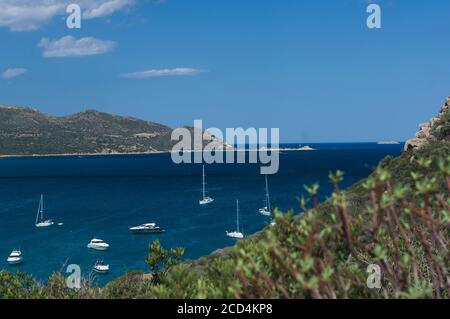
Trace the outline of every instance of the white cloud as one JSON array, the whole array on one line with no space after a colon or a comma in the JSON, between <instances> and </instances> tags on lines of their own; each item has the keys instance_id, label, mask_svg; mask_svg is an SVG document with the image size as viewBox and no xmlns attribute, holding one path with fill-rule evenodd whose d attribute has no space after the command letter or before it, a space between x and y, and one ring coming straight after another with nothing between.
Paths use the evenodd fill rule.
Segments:
<instances>
[{"instance_id":1,"label":"white cloud","mask_svg":"<svg viewBox=\"0 0 450 319\"><path fill-rule=\"evenodd\" d=\"M47 23L57 16L66 15L66 10L68 4L75 3L79 4L82 9L84 18L89 19L104 17L132 6L138 1L135 0L0 0L0 27L6 27L13 31L30 31L38 29L43 25Z\"/></svg>"},{"instance_id":2,"label":"white cloud","mask_svg":"<svg viewBox=\"0 0 450 319\"><path fill-rule=\"evenodd\" d=\"M87 37L79 39L78 40L71 36L65 36L56 40L49 40L48 38L44 38L38 43L38 47L43 48L43 56L47 58L62 57L75 57L97 55L109 52L117 46L116 42L96 39L92 37Z\"/></svg>"},{"instance_id":3,"label":"white cloud","mask_svg":"<svg viewBox=\"0 0 450 319\"><path fill-rule=\"evenodd\" d=\"M91 8L89 8L84 12L83 17L87 19L89 19L107 16L112 14L117 11L119 11L125 8L134 4L136 2L133 0L110 0L108 1L103 1L103 3L99 4L99 6Z\"/></svg>"},{"instance_id":4,"label":"white cloud","mask_svg":"<svg viewBox=\"0 0 450 319\"><path fill-rule=\"evenodd\" d=\"M197 69L189 68L175 68L173 69L168 69L150 70L138 72L123 74L122 77L133 79L139 79L159 77L174 76L192 76L207 72L206 71Z\"/></svg>"},{"instance_id":5,"label":"white cloud","mask_svg":"<svg viewBox=\"0 0 450 319\"><path fill-rule=\"evenodd\" d=\"M7 27L12 31L29 31L37 29L43 24L49 21L52 17L65 11L65 6L61 1L29 0L22 1L10 0L0 0L0 27Z\"/></svg>"},{"instance_id":6,"label":"white cloud","mask_svg":"<svg viewBox=\"0 0 450 319\"><path fill-rule=\"evenodd\" d=\"M24 74L29 71L25 68L11 68L9 69L8 69L2 73L1 72L1 77L4 79L11 79L19 76Z\"/></svg>"}]
</instances>

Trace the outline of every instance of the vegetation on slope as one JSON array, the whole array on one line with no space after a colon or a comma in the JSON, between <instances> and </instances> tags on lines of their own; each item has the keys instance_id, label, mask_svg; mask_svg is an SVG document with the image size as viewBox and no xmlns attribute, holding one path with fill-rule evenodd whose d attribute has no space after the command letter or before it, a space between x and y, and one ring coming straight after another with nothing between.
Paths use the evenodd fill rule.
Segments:
<instances>
[{"instance_id":1,"label":"vegetation on slope","mask_svg":"<svg viewBox=\"0 0 450 319\"><path fill-rule=\"evenodd\" d=\"M96 153L115 153L165 151L170 150L173 144L170 138L172 129L166 126L157 123L145 121L130 117L118 116L91 110L67 116L59 117L48 116L32 108L0 107L0 155L30 155Z\"/></svg>"}]
</instances>

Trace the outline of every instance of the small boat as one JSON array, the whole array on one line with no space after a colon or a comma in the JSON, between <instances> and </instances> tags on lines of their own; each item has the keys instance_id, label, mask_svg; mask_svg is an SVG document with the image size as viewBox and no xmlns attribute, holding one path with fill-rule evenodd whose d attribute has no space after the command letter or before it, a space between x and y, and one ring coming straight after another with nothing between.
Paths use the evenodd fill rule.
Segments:
<instances>
[{"instance_id":1,"label":"small boat","mask_svg":"<svg viewBox=\"0 0 450 319\"><path fill-rule=\"evenodd\" d=\"M11 265L15 265L19 264L23 262L23 259L22 254L20 250L13 250L7 259L7 262Z\"/></svg>"},{"instance_id":2,"label":"small boat","mask_svg":"<svg viewBox=\"0 0 450 319\"><path fill-rule=\"evenodd\" d=\"M266 206L262 208L259 209L259 213L264 216L271 216L271 209L269 191L268 184L267 175L265 176L266 190L266 196L265 200Z\"/></svg>"},{"instance_id":3,"label":"small boat","mask_svg":"<svg viewBox=\"0 0 450 319\"><path fill-rule=\"evenodd\" d=\"M147 234L160 233L165 231L154 223L147 223L141 225L129 228L130 231L135 234Z\"/></svg>"},{"instance_id":4,"label":"small boat","mask_svg":"<svg viewBox=\"0 0 450 319\"><path fill-rule=\"evenodd\" d=\"M199 202L200 205L206 205L211 203L215 200L212 197L206 196L206 189L205 172L205 168L203 164L202 175L202 198Z\"/></svg>"},{"instance_id":5,"label":"small boat","mask_svg":"<svg viewBox=\"0 0 450 319\"><path fill-rule=\"evenodd\" d=\"M227 232L227 236L232 238L239 239L243 239L244 237L244 236L241 232L237 231L233 231L231 232Z\"/></svg>"},{"instance_id":6,"label":"small boat","mask_svg":"<svg viewBox=\"0 0 450 319\"><path fill-rule=\"evenodd\" d=\"M236 203L237 207L237 230L235 231L228 232L227 230L226 234L227 236L233 238L237 239L241 239L244 238L244 234L239 230L239 202L237 199Z\"/></svg>"},{"instance_id":7,"label":"small boat","mask_svg":"<svg viewBox=\"0 0 450 319\"><path fill-rule=\"evenodd\" d=\"M35 226L40 228L43 227L48 227L53 225L55 223L50 219L45 220L44 217L44 205L43 196L41 193L41 196L38 208L35 224Z\"/></svg>"},{"instance_id":8,"label":"small boat","mask_svg":"<svg viewBox=\"0 0 450 319\"><path fill-rule=\"evenodd\" d=\"M104 274L108 273L110 268L109 265L110 264L107 264L102 261L97 261L93 267L93 270L98 273L100 274Z\"/></svg>"},{"instance_id":9,"label":"small boat","mask_svg":"<svg viewBox=\"0 0 450 319\"><path fill-rule=\"evenodd\" d=\"M109 244L100 239L95 238L90 241L90 243L86 246L89 248L96 250L106 250L109 248Z\"/></svg>"}]
</instances>

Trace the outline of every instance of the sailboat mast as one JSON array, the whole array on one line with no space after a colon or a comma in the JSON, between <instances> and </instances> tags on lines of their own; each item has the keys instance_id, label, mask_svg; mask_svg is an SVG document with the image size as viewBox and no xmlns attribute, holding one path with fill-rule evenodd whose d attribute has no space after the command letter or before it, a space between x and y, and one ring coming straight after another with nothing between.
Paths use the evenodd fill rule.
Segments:
<instances>
[{"instance_id":1,"label":"sailboat mast","mask_svg":"<svg viewBox=\"0 0 450 319\"><path fill-rule=\"evenodd\" d=\"M270 198L269 191L268 182L267 175L265 176L266 188L266 198L268 211L271 212L270 202Z\"/></svg>"},{"instance_id":2,"label":"sailboat mast","mask_svg":"<svg viewBox=\"0 0 450 319\"><path fill-rule=\"evenodd\" d=\"M40 211L40 201L39 204L37 212L35 224L39 223L38 222Z\"/></svg>"},{"instance_id":3,"label":"sailboat mast","mask_svg":"<svg viewBox=\"0 0 450 319\"><path fill-rule=\"evenodd\" d=\"M203 198L204 200L206 195L205 186L205 168L203 164L202 171L202 192Z\"/></svg>"},{"instance_id":4,"label":"sailboat mast","mask_svg":"<svg viewBox=\"0 0 450 319\"><path fill-rule=\"evenodd\" d=\"M239 232L239 200L236 200L237 206L237 232Z\"/></svg>"},{"instance_id":5,"label":"sailboat mast","mask_svg":"<svg viewBox=\"0 0 450 319\"><path fill-rule=\"evenodd\" d=\"M41 206L41 220L42 220L45 218L43 217L44 207L43 194L41 194L41 200L40 198Z\"/></svg>"},{"instance_id":6,"label":"sailboat mast","mask_svg":"<svg viewBox=\"0 0 450 319\"><path fill-rule=\"evenodd\" d=\"M41 196L38 207L36 218L35 224L38 224L39 218L40 214L41 216L42 208L41 210L42 202L42 193Z\"/></svg>"}]
</instances>

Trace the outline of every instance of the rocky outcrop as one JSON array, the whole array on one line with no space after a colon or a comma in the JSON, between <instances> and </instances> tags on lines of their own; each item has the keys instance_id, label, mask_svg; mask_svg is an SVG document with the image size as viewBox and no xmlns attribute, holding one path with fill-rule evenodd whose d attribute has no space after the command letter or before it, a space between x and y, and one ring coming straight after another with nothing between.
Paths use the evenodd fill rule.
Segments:
<instances>
[{"instance_id":1,"label":"rocky outcrop","mask_svg":"<svg viewBox=\"0 0 450 319\"><path fill-rule=\"evenodd\" d=\"M441 118L444 114L450 110L450 97L448 97L442 107L441 107L439 115L436 117L431 118L428 122L420 124L419 127L419 131L416 133L414 138L407 140L404 147L404 151L414 150L422 147L425 145L436 142L438 139L432 133L434 127L440 122Z\"/></svg>"}]
</instances>

